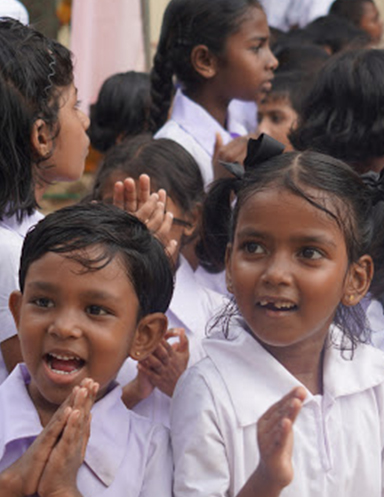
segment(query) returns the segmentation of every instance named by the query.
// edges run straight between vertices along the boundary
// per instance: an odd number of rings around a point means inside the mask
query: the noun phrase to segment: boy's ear
[[[226,283],[227,289],[229,293],[233,293],[232,278],[230,264],[232,246],[229,242],[226,249],[225,260],[225,271]]]
[[[192,50],[190,58],[193,67],[197,73],[205,79],[210,79],[215,76],[217,72],[218,64],[217,57],[210,51],[206,45],[196,45]]]
[[[19,291],[13,291],[10,296],[9,299],[8,304],[9,302],[9,308],[12,314],[17,328],[19,328],[20,315],[22,299],[22,293]]]
[[[355,305],[361,301],[368,291],[373,277],[373,263],[372,258],[368,255],[364,255],[356,262],[351,265],[346,280],[344,295],[342,299],[342,303],[347,306],[351,306]]]
[[[162,313],[159,312],[150,314],[141,319],[137,327],[135,337],[131,347],[130,356],[135,360],[141,361],[154,351],[166,332],[167,331],[168,323],[167,317]]]
[[[37,119],[33,125],[31,136],[31,141],[33,148],[39,156],[43,158],[49,156],[52,150],[52,133],[45,121],[42,119]]]

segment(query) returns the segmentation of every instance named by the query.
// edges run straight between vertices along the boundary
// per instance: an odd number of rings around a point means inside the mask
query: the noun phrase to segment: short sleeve
[[[163,497],[172,497],[172,482],[173,468],[171,448],[169,434],[169,430],[160,425],[156,425],[152,434],[152,438],[149,450],[149,454],[145,470],[143,481],[143,485],[140,493],[140,497],[153,497],[157,495]]]
[[[230,483],[229,466],[224,441],[219,426],[219,418],[210,388],[195,366],[186,371],[178,383],[172,400],[171,415],[171,436],[175,470],[174,477],[174,497],[223,497],[228,495]]]

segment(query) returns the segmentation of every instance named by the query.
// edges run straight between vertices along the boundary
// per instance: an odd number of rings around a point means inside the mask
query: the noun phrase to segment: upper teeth
[[[62,360],[80,360],[80,358],[76,356],[63,356],[58,354],[50,353],[51,356],[57,359]]]
[[[294,304],[286,302],[271,302],[267,300],[262,300],[258,303],[262,306],[265,306],[270,304],[279,309],[285,308],[283,309],[294,307]]]

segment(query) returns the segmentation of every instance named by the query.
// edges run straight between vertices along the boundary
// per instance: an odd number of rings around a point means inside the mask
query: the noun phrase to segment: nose
[[[80,118],[85,131],[89,128],[90,124],[90,119],[87,114],[86,114],[82,111],[79,108]]]
[[[55,314],[53,320],[48,329],[48,333],[55,336],[60,339],[63,340],[74,338],[80,338],[82,335],[82,329],[78,319],[76,317],[76,313],[69,311],[63,310]]]
[[[292,263],[288,255],[282,254],[276,254],[270,257],[269,257],[264,270],[261,276],[261,280],[263,284],[270,286],[275,286],[288,285],[292,284],[293,279],[292,276]]]
[[[257,130],[259,134],[265,133],[266,134],[271,135],[270,124],[268,119],[266,118],[264,118],[259,122]]]
[[[267,68],[272,71],[275,71],[277,68],[279,64],[278,60],[273,53],[270,48],[269,46],[268,49],[268,53]]]

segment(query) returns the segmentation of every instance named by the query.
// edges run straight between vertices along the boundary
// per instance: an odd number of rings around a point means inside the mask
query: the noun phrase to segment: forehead
[[[337,199],[328,193],[311,188],[307,188],[303,190],[309,199],[304,198],[283,187],[275,185],[267,187],[262,190],[249,195],[245,200],[239,212],[236,229],[236,233],[245,226],[249,226],[272,230],[276,229],[287,234],[298,232],[304,232],[315,228],[330,231],[344,239],[344,235],[340,228],[338,221],[346,210]],[[333,214],[334,218],[322,208]],[[308,199],[314,202],[317,206],[313,205]]]
[[[249,6],[239,20],[237,30],[227,39],[231,41],[227,45],[229,49],[232,43],[256,40],[259,38],[269,38],[269,29],[266,16],[262,9],[254,6]]]

